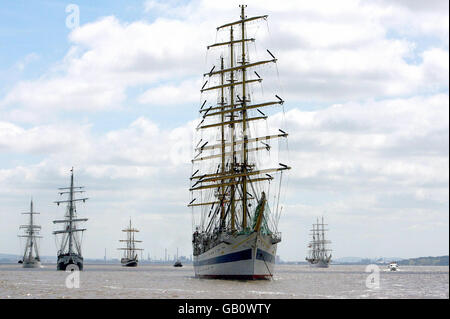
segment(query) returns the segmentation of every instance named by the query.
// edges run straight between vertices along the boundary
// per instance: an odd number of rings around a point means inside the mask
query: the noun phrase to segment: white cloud
[[[432,89],[438,88],[444,86],[448,87],[449,75],[449,52],[438,48],[434,48],[423,52],[424,70],[423,69],[424,76],[424,80],[425,86],[429,87]]]
[[[91,132],[92,125],[57,125],[39,126],[28,129],[6,122],[0,122],[0,150],[5,153],[31,154],[44,155],[46,165],[50,165],[49,159],[53,160],[52,168],[71,166],[75,161],[77,166],[93,167],[89,170],[97,177],[128,175],[133,176],[140,176],[140,168],[144,168],[177,166],[190,163],[193,123],[188,123],[183,126],[171,130],[159,128],[156,124],[145,118],[141,117],[132,122],[128,128],[110,131],[100,135]]]
[[[402,35],[409,36],[426,36],[437,37],[444,44],[448,47],[449,31],[449,6],[448,1],[435,0],[426,2],[405,0],[390,1],[380,0],[379,4],[388,8],[387,14],[383,17],[382,21],[390,28]]]
[[[45,75],[36,80],[19,82],[0,101],[0,107],[5,110],[5,117],[17,121],[43,122],[50,116],[63,111],[102,111],[121,108],[126,98],[125,90],[129,87],[145,84],[155,84],[159,81],[192,75],[193,70],[200,70],[201,62],[198,57],[202,49],[196,43],[201,43],[196,25],[188,25],[176,20],[160,19],[151,24],[144,22],[122,23],[113,17],[107,17],[95,22],[89,23],[74,30],[70,35],[72,46],[63,61]]]
[[[199,81],[193,80],[187,80],[177,85],[162,85],[155,87],[149,89],[139,96],[138,100],[140,104],[159,105],[173,105],[187,103],[198,102],[199,98],[198,89],[201,85]]]
[[[294,175],[312,177],[336,176],[342,173],[341,178],[354,177],[356,181],[365,181],[360,176],[377,178],[393,187],[405,184],[417,187],[425,183],[433,184],[433,182],[445,187],[448,177],[441,172],[448,172],[448,128],[449,104],[448,95],[437,95],[425,98],[420,97],[372,102],[362,104],[350,103],[313,112],[289,111],[286,115],[287,126],[292,133],[289,140],[290,148],[298,151],[294,151],[294,161],[301,164],[301,169],[295,170]],[[352,183],[352,178],[347,179]],[[376,187],[381,186],[376,182]]]
[[[382,2],[364,3],[357,1],[346,1],[335,7],[332,2],[286,2],[274,4],[269,1],[249,3],[248,14],[260,14],[269,13],[269,34],[263,22],[261,29],[252,24],[248,32],[257,36],[258,54],[253,53],[253,58],[265,58],[265,48],[271,48],[278,57],[282,84],[290,101],[326,101],[399,96],[438,91],[448,86],[448,50],[433,48],[417,53],[413,40],[386,37],[389,32],[400,28],[394,21],[400,21],[403,28],[412,25],[420,29],[416,36],[432,36],[435,32],[448,33],[448,25],[440,29],[420,27],[423,23],[432,24],[448,17],[448,13],[442,13],[439,6],[422,14],[419,9],[405,7],[403,3],[388,5]],[[194,101],[199,89],[192,83],[185,82],[187,78],[197,78],[212,66],[204,63],[205,46],[214,42],[215,27],[225,21],[238,17],[237,1],[230,3],[213,3],[206,1],[194,1],[187,4],[148,1],[145,5],[148,10],[160,12],[174,12],[164,17],[157,17],[153,22],[139,21],[124,23],[111,16],[83,25],[72,32],[69,37],[71,47],[64,59],[40,79],[18,82],[0,101],[5,118],[16,121],[26,121],[43,122],[58,111],[101,111],[123,107],[128,97],[127,90],[136,86],[152,86],[152,89],[140,96],[139,101],[148,103],[159,102],[171,91],[172,102],[179,101],[183,95],[190,101]],[[407,59],[418,54],[424,56],[420,64],[407,64]],[[269,84],[275,73],[270,68],[265,80]],[[409,27],[408,31],[414,35],[414,27]],[[219,32],[218,39],[227,35]]]
[[[89,126],[61,125],[36,126],[29,129],[25,129],[12,123],[4,122],[0,122],[0,150],[5,153],[20,153],[46,155],[71,151],[81,152],[82,153],[89,152],[88,138]]]
[[[23,71],[28,64],[35,61],[39,59],[39,55],[33,52],[33,53],[28,54],[22,59],[18,62],[16,63],[16,67],[19,71]]]

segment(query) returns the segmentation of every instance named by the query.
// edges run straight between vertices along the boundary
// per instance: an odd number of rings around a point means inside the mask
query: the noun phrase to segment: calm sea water
[[[201,298],[260,298],[449,298],[449,267],[426,266],[403,266],[399,272],[386,272],[384,267],[380,268],[378,289],[367,288],[366,279],[371,274],[365,271],[366,266],[354,265],[333,265],[327,269],[318,269],[303,265],[277,265],[273,280],[267,281],[238,281],[198,279],[194,277],[192,266],[188,265],[181,268],[175,268],[169,265],[140,265],[136,268],[125,268],[118,265],[87,265],[80,275],[80,287],[70,289],[65,286],[67,273],[55,270],[55,265],[46,265],[40,269],[24,269],[19,265],[0,265],[0,299],[9,298]]]

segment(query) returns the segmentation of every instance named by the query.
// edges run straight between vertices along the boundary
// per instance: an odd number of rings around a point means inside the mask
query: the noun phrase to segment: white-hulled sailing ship
[[[59,188],[60,192],[59,191],[60,196],[64,194],[68,195],[68,200],[55,201],[58,206],[62,203],[67,203],[66,211],[62,220],[54,220],[53,224],[62,224],[63,228],[60,230],[54,231],[53,234],[57,235],[61,235],[59,249],[57,253],[57,270],[66,270],[66,266],[73,265],[77,266],[79,270],[83,270],[83,260],[81,248],[82,242],[82,235],[86,228],[78,228],[78,223],[87,221],[87,218],[78,218],[77,215],[76,202],[81,201],[85,202],[88,198],[75,198],[75,194],[80,193],[84,193],[83,186],[74,186],[73,166],[71,170],[71,178],[69,187]]]
[[[321,224],[317,218],[317,223],[313,224],[313,228],[311,231],[312,240],[310,242],[308,246],[309,250],[309,256],[305,258],[311,266],[323,268],[328,268],[331,261],[331,249],[327,248],[331,241],[325,239],[325,232],[328,230],[324,228],[326,224],[325,225],[322,216],[322,220]]]
[[[38,238],[43,238],[39,234],[40,229],[41,231],[41,226],[35,224],[33,215],[40,214],[33,211],[33,202],[31,199],[30,208],[30,212],[21,213],[29,215],[29,223],[26,225],[21,225],[19,229],[24,229],[25,234],[18,237],[26,238],[25,248],[23,257],[21,261],[23,268],[37,268],[41,267],[40,258],[38,248]]]
[[[138,264],[138,255],[135,251],[144,250],[136,247],[135,243],[143,241],[135,240],[135,233],[140,231],[137,229],[132,227],[131,220],[130,218],[129,228],[121,230],[127,233],[127,239],[118,241],[126,243],[126,247],[117,248],[120,250],[124,250],[124,257],[120,259],[122,266],[131,267],[136,267]]]
[[[263,82],[256,70],[258,66],[274,64],[276,59],[268,49],[269,59],[255,62],[250,61],[248,43],[256,40],[247,36],[247,23],[267,20],[267,15],[247,18],[244,11],[246,6],[242,4],[240,20],[219,26],[217,30],[226,36],[225,40],[208,46],[208,50],[212,48],[221,50],[220,57],[208,73],[203,75],[208,78],[201,89],[202,95],[200,113],[202,118],[197,128],[198,135],[194,141],[196,155],[192,160],[193,166],[190,191],[193,197],[188,206],[193,208],[193,255],[195,276],[202,278],[260,279],[270,279],[273,275],[277,246],[281,239],[281,234],[276,230],[280,214],[279,201],[283,171],[290,169],[287,165],[280,163],[277,157],[273,162],[273,155],[279,150],[271,147],[289,135],[281,129],[271,134],[267,132],[267,116],[261,110],[269,106],[281,106],[284,101],[276,94],[272,100],[256,101],[253,84]],[[265,129],[266,135],[257,134]]]

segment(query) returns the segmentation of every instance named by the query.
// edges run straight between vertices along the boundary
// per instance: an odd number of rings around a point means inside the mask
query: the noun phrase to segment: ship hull
[[[71,270],[76,270],[75,265],[80,271],[83,270],[83,258],[80,256],[75,254],[69,255],[70,254],[66,254],[64,255],[59,255],[57,261],[57,270],[61,270],[65,271],[68,266]]]
[[[271,237],[255,233],[247,235],[239,235],[228,239],[226,243],[222,243],[197,256],[194,256],[194,266],[195,276],[199,278],[216,279],[231,279],[246,280],[271,279],[273,275],[277,245],[271,243]]]
[[[25,268],[41,268],[41,264],[40,261],[34,260],[32,261],[25,261],[22,263],[22,267]]]
[[[319,268],[328,268],[329,266],[329,262],[324,260],[318,260],[320,261],[310,262],[309,261],[309,265],[312,267]]]
[[[138,261],[137,260],[127,259],[122,259],[121,262],[122,266],[125,267],[137,267],[138,263]]]

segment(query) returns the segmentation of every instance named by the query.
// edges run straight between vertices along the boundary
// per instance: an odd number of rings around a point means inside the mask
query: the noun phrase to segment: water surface
[[[215,298],[219,299],[228,298],[236,299],[241,298],[379,298],[449,298],[449,268],[436,266],[402,266],[400,271],[396,272],[385,271],[385,267],[380,267],[380,286],[377,290],[366,287],[366,279],[371,274],[365,271],[365,265],[333,265],[326,269],[311,268],[305,265],[277,265],[273,280],[249,281],[199,279],[194,277],[192,265],[186,265],[181,268],[176,268],[170,265],[140,265],[136,268],[126,268],[119,265],[101,265],[85,264],[85,268],[80,274],[80,288],[67,288],[65,283],[68,273],[56,270],[56,265],[45,265],[39,269],[25,269],[18,265],[2,264],[0,268],[0,298],[167,298]]]

